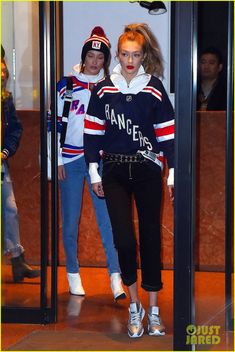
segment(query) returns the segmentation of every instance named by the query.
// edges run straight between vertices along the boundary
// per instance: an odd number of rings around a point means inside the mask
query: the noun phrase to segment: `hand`
[[[1,152],[1,158],[2,160],[6,160],[7,159],[7,155],[5,153]]]
[[[173,204],[174,200],[174,186],[168,186],[169,193],[170,197],[170,200]]]
[[[93,183],[92,185],[92,189],[97,196],[100,197],[104,197],[104,193],[102,185],[102,182],[96,182],[98,183]]]
[[[65,180],[66,176],[64,165],[59,165],[58,168],[58,180],[61,181]]]

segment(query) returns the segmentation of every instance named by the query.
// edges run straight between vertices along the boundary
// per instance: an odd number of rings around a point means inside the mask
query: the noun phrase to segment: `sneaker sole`
[[[160,331],[152,332],[148,331],[148,335],[151,336],[164,336],[165,334],[165,332],[158,332]]]
[[[114,297],[114,301],[122,300],[126,298],[126,294],[124,293],[119,294],[118,296]]]
[[[144,332],[144,327],[139,334],[136,334],[132,335],[129,333],[129,329],[128,332],[128,336],[131,338],[138,338],[142,336]]]
[[[84,297],[85,295],[85,293],[79,294],[73,293],[70,291],[69,290],[70,295],[80,296]]]

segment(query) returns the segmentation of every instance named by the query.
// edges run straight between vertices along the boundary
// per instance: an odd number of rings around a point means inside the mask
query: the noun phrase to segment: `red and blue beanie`
[[[106,63],[109,59],[110,55],[110,48],[111,46],[109,41],[105,34],[105,33],[102,27],[96,26],[92,31],[90,37],[86,40],[82,49],[82,55],[81,53],[82,62],[86,61],[85,60],[86,55],[89,50],[94,50],[102,52],[104,55],[105,61]]]

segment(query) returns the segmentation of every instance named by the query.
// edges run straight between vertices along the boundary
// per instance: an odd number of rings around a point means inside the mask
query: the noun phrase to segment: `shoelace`
[[[141,310],[140,308],[139,312],[130,312],[130,323],[131,325],[135,325],[138,326],[141,320]]]
[[[150,313],[149,318],[151,325],[159,325],[159,326],[161,325],[161,321],[159,316],[155,314],[151,314]]]

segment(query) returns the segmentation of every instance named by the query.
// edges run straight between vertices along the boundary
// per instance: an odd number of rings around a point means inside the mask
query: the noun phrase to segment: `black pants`
[[[134,195],[138,214],[139,226],[139,236],[141,267],[142,279],[141,286],[147,291],[159,291],[162,287],[161,277],[160,240],[160,212],[162,191],[161,176],[161,171],[160,167],[151,161],[146,160],[142,162],[130,163],[104,162],[103,175],[103,186],[108,210],[113,230],[114,239],[114,243],[118,253],[123,283],[129,286],[137,281],[137,249],[132,218],[132,195]]]

